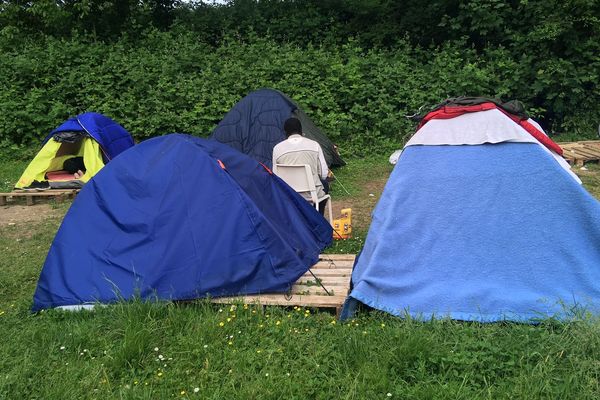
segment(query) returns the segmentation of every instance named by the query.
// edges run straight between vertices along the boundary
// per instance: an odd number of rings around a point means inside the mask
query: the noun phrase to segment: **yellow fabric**
[[[102,158],[99,144],[93,139],[87,137],[82,139],[82,142],[77,151],[72,154],[68,154],[57,156],[62,144],[51,139],[44,145],[25,170],[15,186],[17,188],[23,188],[29,186],[34,180],[41,181],[46,180],[45,175],[48,172],[62,170],[64,162],[68,159],[82,156],[86,167],[86,173],[79,180],[85,183],[101,169],[104,165]]]
[[[86,168],[86,172],[79,180],[85,183],[87,182],[97,173],[104,167],[103,161],[99,144],[94,140],[90,138],[85,138],[82,146],[83,150],[83,156],[84,164]]]

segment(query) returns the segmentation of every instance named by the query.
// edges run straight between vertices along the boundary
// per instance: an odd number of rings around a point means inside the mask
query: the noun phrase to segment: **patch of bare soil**
[[[39,203],[32,206],[20,205],[14,205],[0,206],[0,227],[19,225],[26,223],[34,223],[51,218],[60,218],[64,214],[63,210],[53,208],[50,204]]]
[[[366,231],[370,225],[371,221],[371,214],[382,193],[384,187],[387,181],[387,176],[372,180],[364,184],[359,195],[349,199],[333,199],[332,204],[334,219],[340,217],[342,209],[348,208],[352,208],[352,224],[354,228],[362,231]]]

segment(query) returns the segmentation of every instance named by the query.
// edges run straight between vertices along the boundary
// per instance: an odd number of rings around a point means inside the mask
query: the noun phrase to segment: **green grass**
[[[12,160],[14,159],[4,160],[0,159],[0,192],[9,192],[13,189],[15,184],[18,180],[28,164],[28,161],[20,160]]]
[[[449,321],[422,322],[396,318],[377,312],[363,312],[352,322],[340,324],[331,312],[302,309],[235,305],[237,309],[209,304],[203,301],[184,304],[131,302],[100,308],[92,312],[69,313],[54,310],[32,315],[29,311],[40,268],[61,219],[54,216],[34,225],[21,224],[0,227],[0,330],[0,399],[338,399],[597,399],[600,395],[600,321],[591,319],[567,324],[547,321],[535,326],[509,323],[484,324]],[[349,171],[339,170],[345,185],[361,193],[366,174],[360,172],[370,162],[351,160]],[[361,247],[367,229],[358,229],[354,239],[335,242],[332,252],[357,252]],[[600,168],[591,165],[584,180],[592,192],[600,187]],[[388,167],[375,161],[375,166],[385,172]],[[5,179],[7,168],[0,168],[0,179]]]

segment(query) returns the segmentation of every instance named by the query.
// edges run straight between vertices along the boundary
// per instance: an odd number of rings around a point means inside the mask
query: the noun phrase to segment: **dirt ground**
[[[49,218],[50,217],[61,217],[65,210],[54,208],[50,203],[40,203],[32,206],[20,205],[12,205],[0,206],[0,227],[9,226],[26,223],[38,222]]]
[[[371,213],[375,206],[381,195],[388,177],[386,176],[382,178],[369,181],[363,186],[359,195],[352,198],[342,199],[333,199],[332,205],[334,218],[338,218],[341,214],[341,210],[347,208],[352,208],[352,224],[355,229],[363,230],[366,231],[370,225],[371,219]]]

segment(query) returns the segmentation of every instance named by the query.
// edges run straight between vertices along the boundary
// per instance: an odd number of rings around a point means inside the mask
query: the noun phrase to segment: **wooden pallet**
[[[558,143],[563,150],[563,157],[570,163],[577,166],[582,166],[589,161],[600,161],[600,141],[581,141],[577,142]]]
[[[9,200],[14,201],[19,198],[25,198],[26,204],[30,206],[35,204],[35,199],[43,198],[50,199],[54,199],[58,202],[60,202],[70,198],[74,198],[79,191],[79,189],[60,190],[56,189],[49,189],[44,191],[24,191],[16,190],[12,192],[4,193],[0,193],[0,207],[8,204]]]
[[[320,256],[320,261],[311,268],[312,272],[329,293],[329,296],[310,272],[306,273],[295,282],[289,294],[267,294],[213,298],[211,302],[229,304],[239,302],[250,304],[331,308],[335,308],[338,316],[349,291],[350,281],[355,255],[351,254],[325,254]]]

